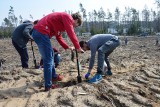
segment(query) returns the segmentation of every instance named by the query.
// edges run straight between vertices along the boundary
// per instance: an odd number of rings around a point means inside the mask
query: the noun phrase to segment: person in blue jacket
[[[89,68],[87,74],[85,76],[86,79],[88,79],[90,75],[92,69],[94,65],[95,57],[97,51],[98,53],[98,62],[97,73],[94,75],[95,76],[88,81],[90,83],[97,83],[101,81],[102,79],[102,74],[104,62],[105,61],[107,65],[108,70],[106,71],[106,75],[112,75],[111,68],[108,58],[108,56],[112,53],[114,49],[120,45],[120,41],[118,37],[114,35],[110,34],[98,34],[93,36],[87,41],[80,41],[79,43],[81,47],[84,51],[90,50],[91,51],[91,55],[89,64]]]
[[[12,38],[11,36],[13,46],[14,46],[20,56],[22,67],[23,68],[28,68],[28,62],[29,58],[27,48],[27,46],[26,46],[29,40],[33,40],[31,36],[31,33],[34,25],[37,24],[38,20],[35,20],[34,22],[27,20],[25,21],[17,27],[15,29],[12,34]]]

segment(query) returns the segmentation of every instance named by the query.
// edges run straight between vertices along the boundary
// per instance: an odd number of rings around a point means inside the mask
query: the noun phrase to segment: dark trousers
[[[26,46],[22,48],[20,47],[12,40],[12,43],[15,48],[19,54],[21,59],[21,63],[23,68],[28,68],[28,62],[29,58],[27,48]]]
[[[119,38],[118,40],[112,39],[108,41],[98,49],[98,64],[97,73],[102,74],[102,72],[104,61],[106,62],[108,69],[109,70],[111,70],[111,67],[109,62],[108,57],[113,51],[115,48],[116,50],[116,46],[117,48],[120,44]]]

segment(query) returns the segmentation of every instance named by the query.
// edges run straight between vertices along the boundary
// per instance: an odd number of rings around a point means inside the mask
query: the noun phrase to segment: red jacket
[[[71,15],[68,14],[64,12],[56,12],[52,13],[42,18],[34,27],[34,29],[38,30],[41,33],[47,35],[51,38],[55,35],[57,40],[64,49],[68,49],[69,47],[68,45],[64,40],[62,36],[62,32],[66,31],[70,39],[74,45],[76,49],[79,49],[80,47],[78,39],[74,31],[74,26],[73,28],[74,21]]]

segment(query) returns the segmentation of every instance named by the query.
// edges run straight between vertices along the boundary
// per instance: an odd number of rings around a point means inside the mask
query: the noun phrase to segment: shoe
[[[45,92],[50,90],[51,89],[59,88],[58,85],[52,84],[52,86],[50,87],[45,87],[45,91],[44,89]]]
[[[95,76],[87,82],[92,83],[98,84],[96,83],[99,83],[101,80],[102,82],[102,75],[97,73],[96,75],[95,73]]]
[[[112,73],[109,69],[106,73],[106,77],[107,75],[111,76],[112,74]]]
[[[62,81],[62,80],[64,77],[58,74],[57,77],[52,79],[52,82],[61,81]]]
[[[21,67],[24,69],[29,69],[29,67]]]

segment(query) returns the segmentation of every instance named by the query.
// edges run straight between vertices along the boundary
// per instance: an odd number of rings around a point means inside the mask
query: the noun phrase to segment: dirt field
[[[71,54],[69,50],[65,51],[60,46],[55,40],[52,40],[54,46],[56,46],[60,51],[62,56],[62,60],[61,65],[57,70],[58,73],[65,76],[64,80],[62,82],[58,82],[61,88],[51,90],[50,92],[43,92],[44,88],[43,71],[40,69],[34,69],[34,65],[30,42],[28,44],[29,57],[30,57],[29,63],[30,69],[22,69],[20,66],[20,60],[19,56],[12,45],[10,39],[0,40],[0,59],[3,63],[0,69],[0,107],[160,107],[160,46],[155,46],[155,37],[148,37],[144,38],[140,37],[129,37],[128,45],[125,46],[123,38],[121,36],[122,44],[109,56],[112,68],[113,75],[111,76],[103,77],[103,81],[98,84],[90,84],[85,81],[84,76],[87,71],[88,65],[89,51],[83,54],[79,54],[82,70],[81,68],[82,83],[77,83],[77,72],[76,59],[73,63],[71,60]],[[39,62],[40,56],[36,44],[34,44],[34,48],[37,62]],[[92,75],[93,76],[96,71],[96,62]]]

